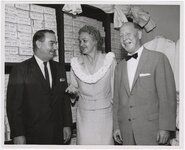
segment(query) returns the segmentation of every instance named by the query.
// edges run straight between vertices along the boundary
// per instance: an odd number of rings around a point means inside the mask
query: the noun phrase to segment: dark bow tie
[[[138,55],[138,53],[136,53],[132,55],[128,55],[128,53],[125,57],[126,62],[127,61],[133,57],[133,58],[137,59]]]

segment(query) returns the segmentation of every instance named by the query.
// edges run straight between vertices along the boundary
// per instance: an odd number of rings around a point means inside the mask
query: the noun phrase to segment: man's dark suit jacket
[[[65,90],[67,86],[65,71],[65,69],[60,66],[59,63],[51,60],[50,65],[52,77],[52,89],[48,88],[44,77],[34,57],[33,57],[15,66],[10,76],[8,85],[7,94],[7,113],[11,131],[11,138],[24,135],[26,139],[27,144],[62,144],[63,140],[63,127],[70,127],[72,123],[71,111],[69,98],[65,94]]]

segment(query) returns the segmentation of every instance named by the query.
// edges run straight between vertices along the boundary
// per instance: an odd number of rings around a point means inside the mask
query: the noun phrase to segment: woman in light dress
[[[112,132],[113,128],[112,109],[113,87],[113,83],[114,69],[116,64],[115,57],[114,53],[110,52],[106,54],[102,52],[102,46],[103,42],[99,31],[94,27],[86,25],[79,30],[79,45],[81,53],[80,57],[75,57],[71,59],[71,81],[70,85],[66,90],[66,92],[76,94],[74,95],[79,96],[77,103],[77,145],[109,145],[113,144]]]

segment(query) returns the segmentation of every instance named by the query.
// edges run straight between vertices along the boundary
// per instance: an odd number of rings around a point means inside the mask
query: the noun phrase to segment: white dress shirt
[[[142,46],[134,53],[132,54],[138,53],[138,55],[137,59],[133,58],[133,57],[127,61],[127,68],[128,78],[130,90],[131,92],[133,82],[137,68],[140,57],[143,50],[143,46]]]
[[[43,61],[35,55],[34,56],[39,67],[45,79],[45,74]],[[47,67],[49,75],[50,87],[52,87],[52,78],[50,66],[49,62],[48,60]]]

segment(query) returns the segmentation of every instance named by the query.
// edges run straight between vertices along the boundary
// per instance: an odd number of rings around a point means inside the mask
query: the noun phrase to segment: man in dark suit
[[[71,133],[71,126],[72,122],[70,102],[69,98],[65,94],[65,90],[67,86],[65,71],[65,69],[61,67],[59,63],[52,60],[55,55],[55,52],[57,48],[57,45],[55,33],[51,30],[40,30],[35,33],[33,37],[33,44],[34,56],[28,60],[24,61],[17,65],[13,69],[9,79],[8,87],[7,92],[7,113],[10,126],[11,134],[14,144],[62,144],[66,142],[70,139]]]
[[[114,138],[118,143],[126,145],[151,145],[166,144],[169,142],[170,134],[171,132],[175,131],[176,123],[176,93],[174,77],[171,67],[167,58],[165,55],[159,52],[147,50],[141,44],[142,31],[140,27],[135,23],[127,22],[120,27],[120,38],[122,46],[128,53],[124,60],[121,61],[117,66],[115,70],[114,97],[113,102]]]

